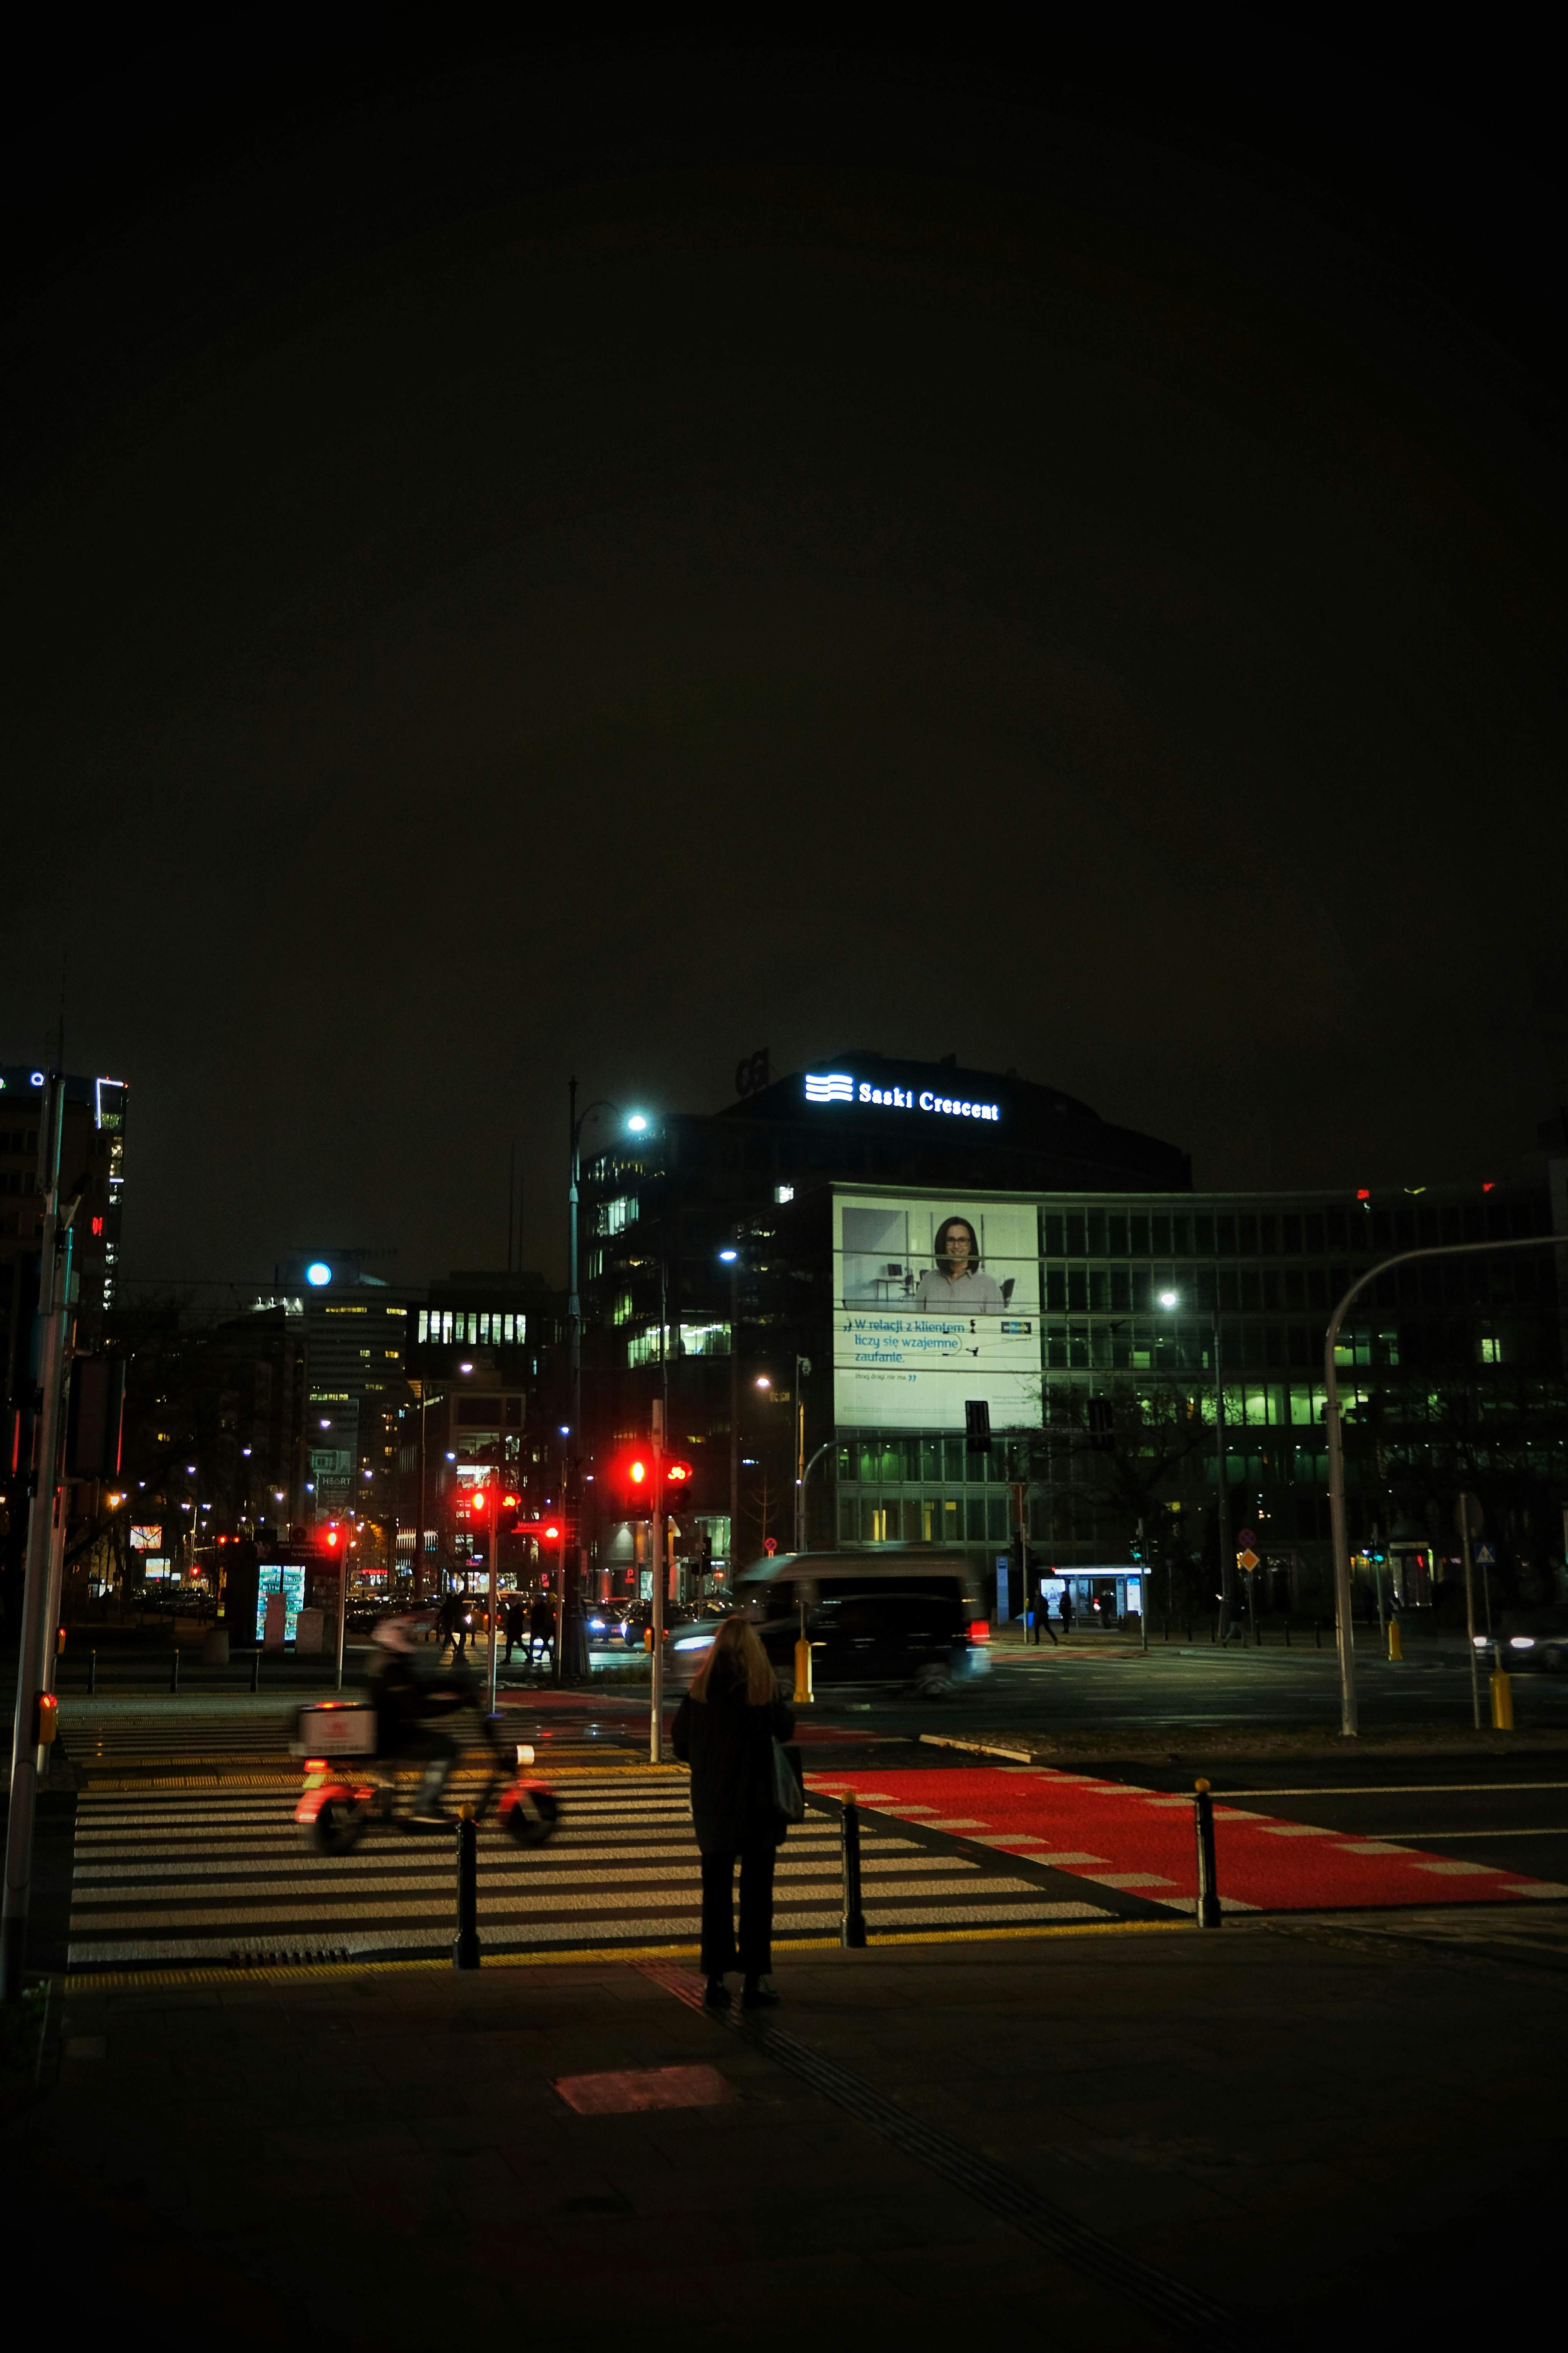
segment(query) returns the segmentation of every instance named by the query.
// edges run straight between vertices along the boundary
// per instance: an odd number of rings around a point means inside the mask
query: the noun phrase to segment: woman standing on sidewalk
[[[774,2005],[780,1998],[769,1984],[774,1862],[786,1826],[775,1801],[773,1742],[788,1740],[794,1729],[794,1714],[779,1696],[773,1667],[750,1620],[738,1615],[726,1618],[677,1714],[673,1730],[674,1754],[689,1766],[692,1817],[702,1860],[701,1961],[709,2006],[728,2006],[725,1973],[738,1968],[743,1974],[742,2007]],[[739,1950],[733,1914],[733,1876],[737,1857],[741,1862]]]

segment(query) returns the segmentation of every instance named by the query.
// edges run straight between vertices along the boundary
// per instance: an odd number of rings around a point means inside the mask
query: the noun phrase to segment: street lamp
[[[1212,1311],[1212,1347],[1215,1389],[1217,1500],[1217,1525],[1220,1587],[1219,1637],[1222,1647],[1228,1641],[1229,1626],[1231,1535],[1226,1430],[1221,1354],[1220,1313],[1216,1293]],[[1180,1305],[1180,1293],[1167,1289],[1157,1294],[1160,1306],[1169,1313]]]
[[[738,1275],[740,1254],[738,1247],[727,1246],[718,1252],[719,1261],[728,1268],[730,1282],[730,1505],[729,1570],[731,1592],[737,1569],[737,1549],[739,1532],[739,1448],[740,1391],[738,1311]]]

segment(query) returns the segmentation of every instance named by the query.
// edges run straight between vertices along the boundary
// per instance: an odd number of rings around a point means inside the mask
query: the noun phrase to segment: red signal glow
[[[636,1486],[641,1486],[646,1482],[649,1475],[649,1467],[641,1458],[635,1458],[627,1464],[627,1476],[631,1483]]]
[[[335,1549],[341,1541],[341,1535],[339,1530],[335,1528],[330,1528],[325,1535],[325,1543],[329,1549]]]
[[[1485,1180],[1482,1186],[1483,1193],[1489,1193],[1495,1188],[1495,1180]]]
[[[558,1525],[552,1524],[545,1525],[542,1531],[542,1535],[548,1540],[558,1540],[561,1533]]]
[[[1370,1200],[1371,1196],[1369,1188],[1359,1188],[1356,1195],[1358,1201],[1365,1202]]]
[[[520,1499],[517,1495],[509,1493],[501,1497],[501,1508],[509,1510],[518,1509]]]
[[[693,1469],[689,1462],[676,1461],[667,1464],[666,1476],[668,1481],[678,1484],[687,1482],[693,1475]]]

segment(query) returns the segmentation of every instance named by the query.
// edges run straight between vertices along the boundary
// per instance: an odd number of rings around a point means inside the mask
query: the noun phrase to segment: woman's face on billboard
[[[954,1278],[966,1271],[971,1257],[971,1244],[966,1228],[961,1221],[952,1220],[943,1229],[939,1242],[939,1254],[950,1276]]]

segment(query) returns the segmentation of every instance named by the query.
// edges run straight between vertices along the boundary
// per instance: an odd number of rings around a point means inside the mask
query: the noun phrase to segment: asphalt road
[[[1014,1733],[1047,1734],[1057,1729],[1256,1725],[1260,1731],[1313,1727],[1337,1732],[1340,1719],[1338,1662],[1332,1650],[1232,1650],[1154,1644],[1147,1654],[1108,1646],[1103,1655],[998,1649],[990,1673],[939,1702],[893,1695],[818,1696],[818,1715],[910,1735],[951,1729],[980,1738]],[[1361,1722],[1368,1729],[1437,1725],[1462,1727],[1472,1721],[1470,1679],[1462,1651],[1446,1651],[1393,1665],[1370,1652],[1357,1656],[1355,1672]],[[1530,1672],[1510,1678],[1517,1729],[1568,1729],[1568,1678]],[[1479,1686],[1484,1721],[1489,1722],[1485,1676]]]

